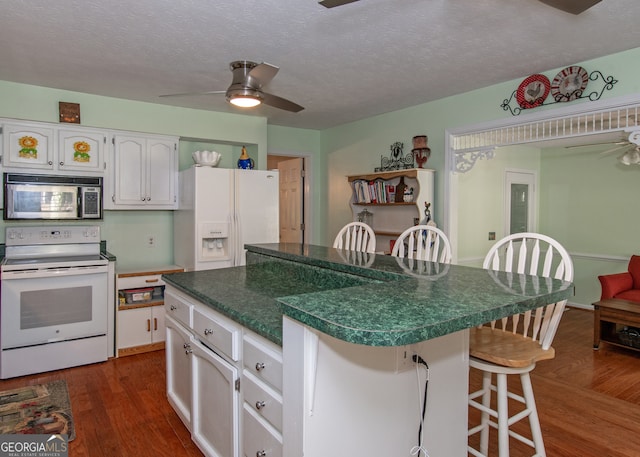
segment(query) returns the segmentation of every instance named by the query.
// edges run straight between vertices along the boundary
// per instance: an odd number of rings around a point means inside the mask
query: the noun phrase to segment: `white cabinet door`
[[[165,311],[163,306],[154,306],[150,308],[151,312],[151,343],[155,343],[162,342],[166,340],[166,334],[165,329],[166,325],[165,318]]]
[[[117,347],[120,349],[138,346],[146,345],[151,343],[151,333],[150,308],[137,308],[124,311],[118,311]]]
[[[3,164],[6,169],[12,167],[53,170],[54,165],[53,156],[54,158],[54,129],[40,126],[25,124],[5,124],[2,126],[3,146]]]
[[[114,169],[115,187],[115,205],[131,205],[144,206],[146,201],[146,139],[138,137],[116,136],[114,141],[115,153]]]
[[[191,420],[193,440],[204,454],[210,457],[239,457],[239,393],[236,389],[236,381],[238,377],[238,371],[236,367],[230,364],[192,338],[191,347],[193,351],[192,366],[192,411]]]
[[[191,385],[192,381],[191,372],[191,354],[190,333],[181,325],[170,317],[166,318],[166,371],[167,393],[168,400],[171,405],[187,428],[191,431]]]
[[[58,161],[57,165],[60,170],[70,170],[95,173],[104,173],[105,167],[105,151],[107,135],[102,132],[97,132],[67,129],[60,129],[58,132]]]
[[[153,205],[163,205],[172,206],[176,203],[175,178],[177,171],[175,166],[176,150],[176,143],[169,140],[147,139],[148,162],[147,173],[147,203]]]
[[[106,209],[173,209],[177,208],[176,185],[178,172],[177,149],[177,140],[172,139],[152,137],[115,135],[114,141],[113,194],[113,205],[109,205]]]

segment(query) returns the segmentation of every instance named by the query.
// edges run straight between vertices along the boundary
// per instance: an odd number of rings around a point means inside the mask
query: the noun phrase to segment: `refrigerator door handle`
[[[235,247],[234,266],[240,266],[241,264],[242,249],[241,234],[241,222],[238,214],[236,211],[235,216],[235,229],[234,233]]]
[[[229,248],[230,252],[229,254],[231,262],[231,267],[236,266],[236,232],[235,213],[231,213],[228,217],[229,229],[230,229],[229,238]]]

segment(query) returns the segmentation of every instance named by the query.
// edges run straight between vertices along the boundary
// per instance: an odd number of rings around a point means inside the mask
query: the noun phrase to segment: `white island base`
[[[426,456],[424,452],[411,451],[417,444],[425,385],[425,368],[419,367],[419,381],[414,367],[398,369],[398,358],[406,348],[417,353],[429,364],[429,379],[423,445],[430,457],[463,457],[467,455],[468,333],[468,329],[405,347],[374,347],[349,343],[332,337],[310,328],[297,321],[284,317],[283,328],[283,455],[287,457],[368,456],[383,457]]]

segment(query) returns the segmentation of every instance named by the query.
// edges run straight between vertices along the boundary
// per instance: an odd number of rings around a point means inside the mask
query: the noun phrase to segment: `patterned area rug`
[[[59,380],[44,384],[24,387],[0,392],[0,434],[68,434],[68,441],[75,439],[75,432],[66,381]]]

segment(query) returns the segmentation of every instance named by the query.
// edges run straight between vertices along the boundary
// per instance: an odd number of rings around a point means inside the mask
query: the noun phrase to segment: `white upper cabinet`
[[[178,139],[174,137],[146,136],[140,135],[135,136],[115,134],[114,139],[114,156],[112,174],[110,181],[113,187],[105,200],[105,209],[177,209]]]
[[[107,142],[107,136],[104,132],[85,130],[81,131],[70,129],[60,129],[58,132],[58,160],[57,165],[60,170],[72,170],[77,171],[103,173],[105,169],[105,150]]]
[[[96,130],[90,130],[79,127],[70,128],[44,124],[16,123],[4,123],[2,127],[3,145],[3,164],[5,169],[27,169],[31,171],[72,172],[76,174],[104,174],[106,166],[105,161],[105,150],[107,142],[107,134]]]
[[[53,147],[54,149],[54,129],[30,124],[3,124],[2,128],[3,144],[3,164],[5,168],[10,168],[15,167],[20,168],[43,169],[53,170],[54,166]]]

